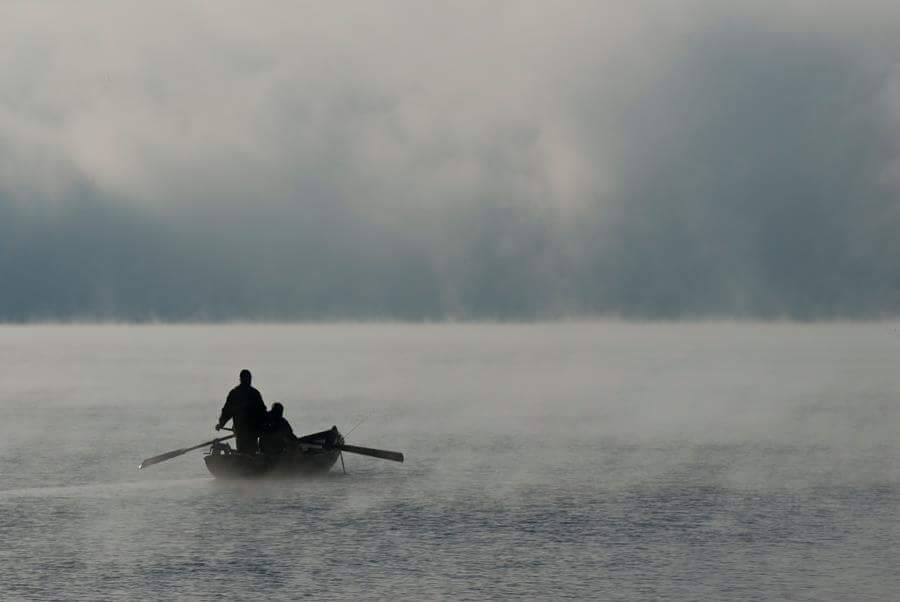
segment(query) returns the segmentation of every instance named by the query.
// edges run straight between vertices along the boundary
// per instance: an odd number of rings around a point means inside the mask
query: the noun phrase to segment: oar
[[[399,452],[362,447],[344,444],[344,445],[337,446],[340,450],[363,455],[399,462],[404,462],[404,455]]]
[[[213,445],[215,443],[223,441],[235,437],[235,434],[230,435],[199,444],[195,446],[172,451],[168,452],[146,459],[139,465],[139,469],[152,465],[166,461],[184,454],[190,451]]]
[[[343,451],[385,459],[402,463],[404,460],[404,455],[400,452],[385,450],[349,445],[338,445],[329,447],[319,443],[307,442],[301,441],[296,444],[302,449],[337,449]]]

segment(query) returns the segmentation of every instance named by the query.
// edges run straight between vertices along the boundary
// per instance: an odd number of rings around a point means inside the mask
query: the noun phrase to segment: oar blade
[[[179,449],[162,454],[146,459],[139,465],[139,470],[149,466],[160,463],[183,454],[187,451],[183,449]]]
[[[404,455],[399,452],[349,445],[341,445],[339,449],[349,452],[399,462],[404,462]]]

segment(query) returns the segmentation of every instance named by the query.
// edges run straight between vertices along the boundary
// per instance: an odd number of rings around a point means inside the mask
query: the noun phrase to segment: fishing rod
[[[364,422],[372,415],[373,411],[370,411],[369,413],[365,415],[362,419],[357,422],[355,426],[354,426],[344,435],[345,437],[352,433],[358,427]]]

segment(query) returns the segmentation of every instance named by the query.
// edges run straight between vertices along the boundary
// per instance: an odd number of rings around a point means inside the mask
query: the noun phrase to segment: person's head
[[[241,370],[239,377],[241,385],[248,386],[251,384],[252,377],[250,371],[246,369]]]
[[[273,417],[282,417],[284,409],[282,403],[276,402],[272,404],[270,412]]]

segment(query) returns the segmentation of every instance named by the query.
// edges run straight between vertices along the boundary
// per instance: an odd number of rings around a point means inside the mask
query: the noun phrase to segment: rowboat
[[[278,454],[266,454],[262,453],[248,454],[235,451],[226,441],[236,436],[232,434],[189,447],[174,450],[145,459],[137,468],[142,469],[183,455],[191,451],[209,448],[204,458],[208,471],[218,478],[249,478],[265,476],[289,476],[320,473],[330,470],[338,458],[342,458],[342,451],[398,462],[404,462],[404,454],[399,452],[345,444],[343,436],[334,425],[331,429],[300,437],[294,446]]]
[[[237,452],[227,442],[215,441],[204,458],[206,466],[210,473],[218,478],[248,478],[266,476],[278,477],[307,475],[326,472],[331,469],[340,455],[344,439],[334,426],[332,429],[300,437],[295,447],[279,454],[249,454]]]

